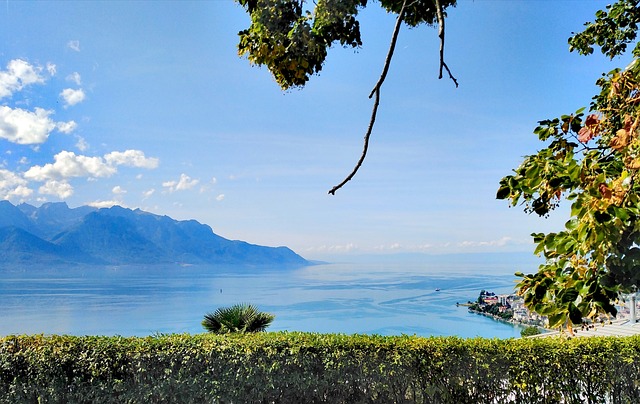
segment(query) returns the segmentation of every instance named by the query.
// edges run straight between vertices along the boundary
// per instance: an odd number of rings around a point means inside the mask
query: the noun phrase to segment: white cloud
[[[117,173],[117,165],[132,165],[149,169],[150,165],[142,152],[135,150],[129,150],[125,152],[112,152],[103,157],[78,155],[69,151],[62,151],[54,156],[54,162],[39,166],[33,166],[24,173],[24,179],[46,183],[39,189],[40,193],[56,195],[62,199],[72,195],[74,189],[66,180],[76,177],[86,177],[88,181],[94,181],[98,178],[111,176]],[[140,159],[114,158],[114,156],[128,156],[130,155],[138,156]],[[116,186],[112,191],[117,194],[126,192],[121,188]]]
[[[192,179],[188,176],[184,174],[181,174],[180,180],[176,186],[176,190],[187,190],[192,188],[199,183],[199,179]]]
[[[64,122],[57,122],[56,125],[57,130],[61,132],[61,133],[68,134],[72,132],[77,128],[77,124],[75,121],[71,120],[72,121]]]
[[[127,193],[127,191],[121,187],[120,186],[116,186],[112,188],[112,193],[117,195],[121,195]]]
[[[385,245],[378,245],[372,248],[375,251],[379,252],[394,251],[407,250],[411,250],[415,248],[414,246],[407,246],[396,242],[391,244]]]
[[[142,168],[153,169],[157,168],[160,160],[156,158],[147,158],[141,150],[127,150],[123,152],[112,152],[104,156],[107,163],[114,165],[122,165]]]
[[[328,246],[324,245],[316,247],[311,247],[306,249],[307,251],[314,252],[322,252],[343,253],[350,252],[358,249],[358,246],[352,243],[348,243],[343,245],[336,245]]]
[[[33,191],[27,187],[28,182],[17,174],[11,171],[4,169],[0,169],[0,199],[7,199],[11,200],[16,198],[21,198],[28,197]]]
[[[78,40],[71,40],[67,43],[67,47],[77,52],[80,52],[80,41]]]
[[[178,181],[172,181],[162,182],[162,186],[168,189],[169,192],[173,192],[183,190],[187,190],[192,188],[196,186],[200,181],[196,179],[192,179],[187,175],[183,173]]]
[[[54,164],[49,163],[42,166],[33,166],[24,174],[25,178],[38,181],[42,181],[54,179],[60,179],[74,177],[108,177],[116,173],[116,168],[105,163],[103,159],[99,157],[91,157],[80,155],[67,151],[62,151],[54,156]]]
[[[146,158],[143,152],[136,150],[128,150],[124,152],[111,152],[103,157],[78,155],[69,151],[62,151],[54,156],[54,163],[49,163],[42,166],[33,166],[24,174],[25,178],[38,181],[43,181],[51,179],[59,179],[75,177],[87,177],[92,178],[105,177],[109,177],[117,173],[117,165],[124,165],[145,168],[153,168],[157,167],[157,159],[153,158]]]
[[[47,139],[50,133],[57,126],[49,117],[54,111],[41,109],[36,107],[34,112],[27,111],[19,108],[13,109],[6,106],[0,106],[0,138],[3,138],[13,143],[22,144],[35,144],[44,143]]]
[[[55,76],[57,72],[57,68],[55,64],[49,62],[46,66],[46,69],[51,76]]]
[[[52,180],[48,180],[45,184],[41,186],[38,190],[40,194],[45,194],[57,196],[58,198],[63,199],[70,197],[73,193],[73,188],[68,182],[64,181]]]
[[[501,247],[506,245],[512,240],[511,237],[506,237],[506,236],[497,240],[483,241],[464,241],[459,243],[459,247]]]
[[[77,136],[77,141],[76,146],[79,150],[84,152],[85,151],[89,148],[89,144],[87,142],[83,137],[79,136]]]
[[[0,71],[0,99],[2,98],[11,96],[14,92],[22,90],[26,86],[38,83],[43,83],[44,79],[40,74],[42,68],[40,67],[34,66],[23,60],[19,59],[13,59],[7,65],[7,70],[3,71]]]
[[[67,88],[60,93],[60,97],[62,98],[65,103],[65,107],[72,106],[84,101],[86,95],[82,89],[75,89]]]
[[[113,200],[107,200],[105,201],[96,201],[87,203],[88,206],[91,206],[97,208],[109,208],[116,205],[123,206],[121,207],[126,207],[121,201]]]
[[[79,86],[82,84],[81,75],[77,72],[73,72],[73,73],[67,76],[66,79],[66,80],[74,83]]]
[[[200,193],[205,193],[210,191],[212,187],[213,186],[217,183],[217,179],[216,177],[212,177],[209,181],[208,183],[204,183],[200,188]],[[220,197],[220,196],[221,195],[217,196]],[[221,197],[224,198],[224,196]]]
[[[33,194],[33,190],[25,186],[20,185],[8,192],[7,197],[7,199],[12,200],[12,199],[16,199],[21,201],[24,200]]]
[[[217,201],[223,201],[225,197],[225,195],[223,194],[219,194],[216,198]]]
[[[152,196],[155,192],[155,189],[150,189],[144,192],[143,193],[143,199],[147,199]]]

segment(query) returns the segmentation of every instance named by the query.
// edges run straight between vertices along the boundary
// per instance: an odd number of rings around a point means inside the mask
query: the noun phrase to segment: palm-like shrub
[[[228,307],[218,308],[215,312],[206,314],[202,322],[202,326],[209,332],[221,334],[228,333],[248,333],[265,331],[275,318],[272,314],[259,311],[256,306],[249,304],[238,304]]]

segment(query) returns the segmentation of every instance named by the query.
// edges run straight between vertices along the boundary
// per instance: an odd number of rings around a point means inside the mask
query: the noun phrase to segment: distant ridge
[[[108,265],[137,264],[207,264],[261,266],[303,266],[311,263],[286,247],[267,247],[226,239],[214,233],[210,227],[194,220],[180,221],[146,212],[139,209],[133,210],[117,206],[101,209],[85,206],[72,209],[65,203],[46,203],[37,208],[28,204],[14,205],[4,199],[0,204],[0,268],[20,264],[93,264]]]

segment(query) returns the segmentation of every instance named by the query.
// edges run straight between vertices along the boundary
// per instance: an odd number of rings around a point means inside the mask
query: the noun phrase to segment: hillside
[[[133,210],[117,206],[109,208],[98,209],[87,206],[71,209],[64,203],[46,203],[39,207],[26,204],[15,206],[7,201],[0,201],[0,268],[16,264],[87,264],[165,264],[169,263],[265,266],[304,266],[310,263],[287,247],[268,247],[251,244],[243,241],[229,240],[214,233],[211,227],[193,220],[179,221],[166,216],[160,216],[137,209]]]

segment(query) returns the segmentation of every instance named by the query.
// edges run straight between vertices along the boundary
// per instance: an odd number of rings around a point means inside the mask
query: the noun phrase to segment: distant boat
[[[440,288],[436,288],[435,291],[440,291],[441,289]]]

